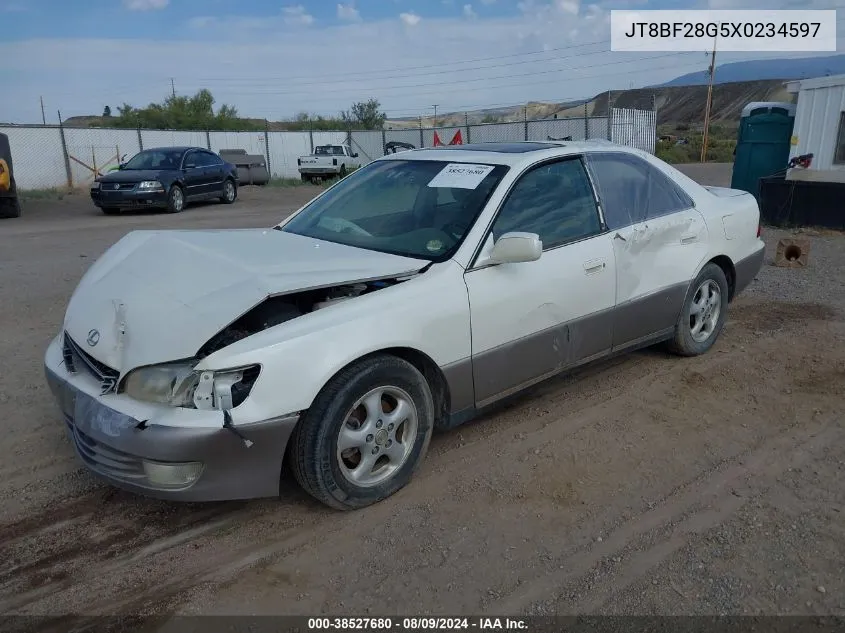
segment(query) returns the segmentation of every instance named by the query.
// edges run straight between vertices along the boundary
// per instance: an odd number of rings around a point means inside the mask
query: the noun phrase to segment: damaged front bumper
[[[237,434],[223,427],[223,412],[182,409],[141,403],[119,394],[100,395],[100,383],[92,376],[81,373],[71,373],[64,367],[59,340],[55,339],[49,346],[45,356],[45,376],[63,414],[69,438],[83,464],[98,477],[117,487],[149,497],[185,501],[217,501],[278,496],[284,449],[298,419],[297,415],[273,418],[257,423],[237,425]],[[242,435],[248,442],[242,441],[237,435]]]

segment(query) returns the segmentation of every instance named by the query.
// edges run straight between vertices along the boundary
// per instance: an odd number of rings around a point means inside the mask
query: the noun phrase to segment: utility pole
[[[175,89],[175,85],[174,78],[171,78],[171,82],[172,96],[174,99],[176,96]]]
[[[42,117],[42,122],[46,127],[46,119],[44,106],[43,97],[40,97],[40,102]]]
[[[434,112],[434,118],[433,125],[432,127],[436,128],[437,126],[437,110],[438,104],[433,104]]]
[[[714,38],[714,42],[709,69],[709,81],[705,114],[701,155],[699,161],[703,164],[706,160],[706,156],[708,140],[708,134],[712,103],[712,94],[715,71],[716,45],[716,38]]]

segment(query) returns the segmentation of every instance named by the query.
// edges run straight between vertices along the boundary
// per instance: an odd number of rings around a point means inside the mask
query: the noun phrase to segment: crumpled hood
[[[192,357],[213,335],[269,296],[375,278],[402,275],[420,270],[427,262],[328,242],[276,230],[251,229],[241,230],[132,231],[110,248],[84,275],[67,306],[64,328],[87,353],[123,374],[136,367]],[[97,330],[98,341],[92,346],[88,341],[91,330]]]

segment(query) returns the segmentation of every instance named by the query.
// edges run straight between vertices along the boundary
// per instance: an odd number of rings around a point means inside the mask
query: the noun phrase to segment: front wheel
[[[427,452],[433,430],[434,408],[431,392],[423,375],[410,363],[393,356],[379,355],[361,360],[342,371],[325,386],[297,426],[290,440],[289,456],[295,478],[305,491],[326,505],[342,511],[365,507],[389,497],[407,484]]]
[[[702,270],[691,285],[675,329],[675,334],[669,345],[671,351],[682,356],[695,356],[707,352],[713,345],[720,334],[726,320],[729,294],[729,288],[724,271],[717,264],[709,263]]]
[[[179,213],[184,209],[185,201],[183,189],[178,185],[173,185],[169,191],[167,203],[167,211],[171,213]]]
[[[224,183],[223,190],[223,194],[220,199],[223,203],[227,204],[231,204],[236,200],[237,193],[233,180],[227,179]]]

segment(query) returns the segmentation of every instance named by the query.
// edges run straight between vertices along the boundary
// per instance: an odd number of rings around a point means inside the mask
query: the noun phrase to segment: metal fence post
[[[270,157],[270,137],[269,122],[265,117],[265,152],[268,174],[272,178],[271,162]]]
[[[386,153],[386,132],[384,128],[382,127],[381,133],[382,141],[382,152],[384,156]]]
[[[143,142],[142,130],[140,124],[140,122],[137,128],[137,134],[139,149],[141,152],[144,149]]]
[[[465,113],[465,125],[467,133],[467,144],[471,144],[471,128],[468,121],[468,113]]]
[[[590,135],[589,132],[589,128],[588,107],[586,101],[584,104],[584,116],[585,136],[585,140],[589,140]]]
[[[352,130],[348,128],[346,135],[346,143],[349,148],[350,148],[350,152],[351,152],[353,144],[352,135]]]
[[[207,128],[205,132],[206,136],[207,148],[210,152],[211,150],[211,145],[210,132]]]
[[[420,115],[419,120],[419,127],[420,143],[420,147],[423,148],[424,146],[424,139],[422,122],[422,118]]]
[[[524,140],[528,142],[529,136],[528,128],[527,111],[527,106],[524,106]]]
[[[73,188],[73,183],[72,172],[70,162],[66,141],[61,112],[58,111],[59,126],[61,143],[65,166],[66,172],[66,176],[68,188]]]
[[[313,128],[313,124],[309,116],[309,133],[310,153],[313,154],[314,152],[314,147]]]
[[[608,91],[607,104],[607,140],[612,141],[612,101],[611,99],[612,95],[612,91]]]

